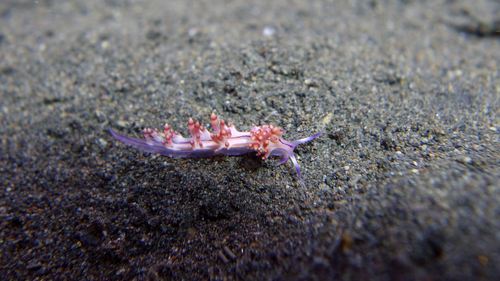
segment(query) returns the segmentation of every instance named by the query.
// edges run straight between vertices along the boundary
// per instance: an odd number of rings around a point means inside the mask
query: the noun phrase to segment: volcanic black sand
[[[500,2],[496,1],[298,1],[174,1],[96,0],[92,1],[8,0],[0,2],[0,95],[1,99],[0,212],[0,274],[4,280],[181,280],[500,280]],[[322,136],[295,149],[307,188],[301,186],[291,162],[276,168],[279,159],[262,160],[254,155],[192,159],[173,159],[136,151],[114,140],[107,129],[138,138],[145,127],[161,128],[165,122],[186,136],[189,116],[207,126],[212,111],[245,132],[255,125],[271,124],[285,128],[284,139],[295,140],[326,130]]]

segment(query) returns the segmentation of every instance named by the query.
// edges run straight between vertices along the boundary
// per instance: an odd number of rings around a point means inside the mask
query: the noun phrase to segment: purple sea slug
[[[287,141],[281,138],[284,131],[282,128],[271,125],[254,126],[250,132],[238,132],[232,123],[227,123],[223,120],[218,121],[216,114],[212,113],[210,120],[214,133],[210,133],[207,129],[198,122],[194,122],[192,118],[189,119],[188,126],[191,138],[184,138],[178,133],[172,130],[168,124],[164,124],[163,134],[156,129],[144,129],[144,139],[131,138],[119,134],[111,129],[109,131],[118,140],[127,145],[135,148],[141,151],[175,158],[186,157],[209,157],[222,154],[231,156],[242,155],[251,152],[257,152],[257,155],[262,155],[262,159],[266,159],[270,156],[277,156],[282,157],[282,161],[276,166],[283,164],[290,158],[294,165],[301,183],[303,187],[305,187],[298,164],[293,152],[296,146],[305,143],[314,139],[321,135],[324,131],[318,133],[312,136],[294,141]]]

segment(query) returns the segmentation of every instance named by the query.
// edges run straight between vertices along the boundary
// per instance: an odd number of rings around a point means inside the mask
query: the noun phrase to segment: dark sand
[[[183,2],[118,0],[94,1],[5,0],[0,2],[0,110],[1,130],[0,181],[0,274],[4,280],[105,280],[235,280],[500,280],[500,3],[496,1],[337,1],[342,4],[304,1],[187,1]],[[276,168],[277,159],[262,161],[254,155],[200,159],[173,159],[137,152],[114,140],[107,130],[112,128],[125,135],[140,137],[143,127],[161,127],[165,121],[186,136],[189,116],[207,125],[212,111],[242,130],[250,130],[253,124],[273,124],[286,128],[285,139],[295,140],[326,129],[326,134],[296,150],[307,188],[301,186],[291,162]]]

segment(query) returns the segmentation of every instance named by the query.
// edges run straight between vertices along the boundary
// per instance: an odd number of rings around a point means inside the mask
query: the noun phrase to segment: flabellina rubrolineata
[[[296,146],[312,140],[321,135],[324,131],[318,133],[312,136],[294,141],[287,141],[281,138],[284,131],[282,128],[271,125],[254,126],[250,132],[238,132],[231,123],[227,123],[223,120],[218,121],[216,114],[212,113],[210,120],[214,133],[210,133],[207,129],[198,122],[194,122],[192,118],[189,119],[188,126],[191,138],[184,138],[178,133],[172,130],[168,124],[164,125],[163,135],[156,129],[144,129],[144,139],[131,138],[119,134],[111,129],[109,129],[110,133],[118,140],[127,145],[135,148],[141,151],[175,158],[188,157],[196,158],[201,157],[209,157],[217,155],[227,155],[234,156],[241,155],[252,152],[257,152],[257,155],[262,155],[262,159],[266,159],[270,156],[275,156],[282,157],[282,161],[277,166],[283,164],[290,158],[294,165],[301,183],[303,187],[305,187],[298,164],[293,152]]]

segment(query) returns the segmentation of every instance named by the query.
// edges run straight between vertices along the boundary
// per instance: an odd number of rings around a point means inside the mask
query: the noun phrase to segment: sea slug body
[[[261,155],[262,159],[266,159],[270,156],[279,156],[283,159],[277,166],[283,164],[290,158],[294,164],[302,186],[305,187],[298,164],[293,152],[296,146],[312,140],[321,135],[323,131],[312,136],[294,141],[287,141],[281,138],[284,131],[282,128],[271,125],[254,126],[250,132],[238,132],[232,123],[227,123],[223,120],[218,120],[216,114],[212,113],[210,120],[214,133],[210,133],[207,129],[198,122],[194,122],[192,118],[189,119],[188,126],[191,138],[184,138],[178,133],[172,130],[168,124],[165,124],[162,133],[156,129],[144,129],[144,139],[131,138],[119,134],[111,129],[109,129],[110,133],[118,140],[127,145],[135,148],[141,151],[175,158],[186,157],[209,157],[221,154],[234,156],[241,155],[252,152],[257,152],[257,155]]]

